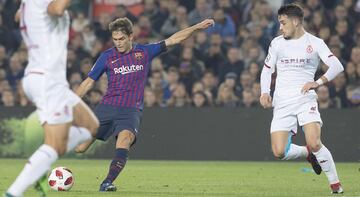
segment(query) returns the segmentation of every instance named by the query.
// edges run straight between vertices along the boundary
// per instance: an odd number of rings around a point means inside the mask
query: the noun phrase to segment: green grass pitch
[[[71,169],[74,173],[75,183],[71,191],[67,192],[49,192],[49,197],[93,197],[103,196],[107,197],[114,196],[129,197],[137,196],[141,197],[158,196],[166,197],[181,196],[212,196],[225,197],[230,196],[259,197],[263,196],[270,197],[296,197],[331,196],[326,178],[323,172],[320,176],[302,169],[311,167],[308,163],[302,162],[229,162],[199,161],[146,161],[130,160],[125,169],[115,182],[119,190],[114,193],[99,193],[98,188],[108,169],[109,161],[105,160],[60,160],[52,167],[61,166],[65,166]],[[345,192],[342,197],[356,196],[360,197],[360,163],[337,163],[338,172],[341,179]],[[3,192],[12,182],[25,164],[25,160],[0,159],[0,191]],[[25,196],[36,197],[37,193],[31,187],[28,191]]]

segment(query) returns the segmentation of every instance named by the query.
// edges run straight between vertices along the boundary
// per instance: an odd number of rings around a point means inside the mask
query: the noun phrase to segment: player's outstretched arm
[[[165,40],[165,43],[167,47],[177,44],[190,37],[195,31],[208,28],[210,26],[215,24],[214,20],[210,19],[205,19],[205,20],[192,26],[179,31],[174,34]]]
[[[47,10],[48,14],[52,15],[53,16],[62,16],[67,8],[69,7],[70,3],[71,0],[54,0],[48,5]]]
[[[86,95],[89,90],[94,86],[95,80],[91,79],[93,78],[88,77],[80,84],[81,85],[77,88],[76,93],[81,99],[84,95]]]

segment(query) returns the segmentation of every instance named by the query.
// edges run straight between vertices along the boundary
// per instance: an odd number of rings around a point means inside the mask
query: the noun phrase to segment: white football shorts
[[[30,71],[22,80],[24,91],[27,97],[36,105],[39,118],[42,125],[46,122],[49,124],[62,124],[74,121],[73,120],[73,107],[82,100],[72,91],[69,88],[66,81],[64,82],[60,82],[53,80],[48,76],[42,72],[32,72]]]
[[[273,113],[273,118],[271,124],[271,128],[270,132],[279,131],[292,131],[297,134],[297,122],[301,126],[310,123],[315,122],[319,122],[322,127],[323,123],[321,119],[320,114],[318,110],[318,103],[315,99],[305,103],[299,103],[293,104],[278,108],[275,107]]]

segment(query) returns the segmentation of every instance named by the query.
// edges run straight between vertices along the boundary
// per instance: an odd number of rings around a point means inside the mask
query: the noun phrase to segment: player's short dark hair
[[[304,17],[304,13],[303,10],[298,4],[292,3],[293,4],[289,4],[281,6],[278,11],[278,16],[283,15],[287,15],[289,17],[294,17],[298,18],[302,21]]]
[[[125,34],[129,36],[129,35],[133,33],[133,25],[131,21],[126,17],[122,17],[124,18],[119,18],[109,24],[109,29],[111,33],[115,31],[120,31]]]

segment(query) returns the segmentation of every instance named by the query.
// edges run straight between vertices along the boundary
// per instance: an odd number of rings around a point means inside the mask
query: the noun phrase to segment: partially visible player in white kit
[[[327,82],[333,79],[344,70],[338,58],[333,55],[323,40],[312,35],[304,30],[303,25],[303,12],[302,8],[295,4],[289,4],[281,7],[278,11],[278,18],[282,35],[275,38],[271,42],[266,60],[261,75],[261,91],[260,104],[266,108],[274,106],[273,117],[271,124],[271,143],[274,156],[280,159],[285,160],[293,159],[301,157],[306,157],[311,164],[316,174],[320,174],[322,169],[326,175],[331,187],[332,193],[343,193],[332,156],[328,149],[321,143],[321,131],[322,121],[318,110],[317,95],[314,89]],[[291,143],[291,136],[296,133],[297,121],[304,130],[307,146],[299,146]],[[314,76],[319,64],[320,58],[329,68],[326,73],[314,82]],[[270,94],[271,76],[275,69],[277,73],[274,97],[273,102]]]
[[[54,162],[62,155],[72,150],[79,144],[91,139],[95,136],[99,124],[97,119],[90,109],[83,103],[79,97],[70,90],[66,77],[67,48],[69,29],[69,16],[66,10],[70,3],[70,0],[22,0],[21,6],[17,14],[20,19],[20,27],[23,38],[27,46],[29,58],[24,77],[22,81],[25,92],[27,96],[36,106],[40,121],[44,130],[44,144],[39,147],[31,156],[20,174],[4,195],[5,197],[17,196],[22,196],[26,189],[34,183],[42,196],[46,195],[47,187],[46,174]]]

